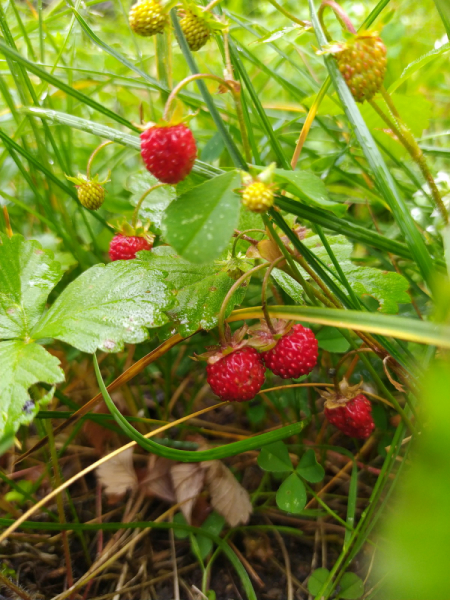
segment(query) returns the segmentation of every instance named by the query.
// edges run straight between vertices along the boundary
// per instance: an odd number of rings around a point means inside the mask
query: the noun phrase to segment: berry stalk
[[[266,262],[253,268],[242,275],[232,286],[225,297],[220,310],[218,317],[218,330],[219,334],[220,342],[223,347],[227,347],[227,342],[225,334],[225,330],[224,325],[226,308],[228,303],[232,296],[245,280],[261,269],[269,267],[271,263]]]
[[[114,141],[108,140],[98,146],[92,153],[88,161],[86,171],[86,175],[89,180],[91,177],[91,168],[94,160],[97,155],[102,149],[111,144],[115,142],[112,142]]]
[[[274,267],[277,266],[280,261],[285,260],[284,256],[281,256],[273,261],[270,265],[266,272],[264,276],[261,293],[261,297],[262,309],[268,326],[271,332],[275,334],[275,330],[269,313],[267,309],[267,303],[266,299],[267,287],[269,281],[270,275]]]
[[[303,21],[299,19],[290,13],[284,8],[275,0],[269,0],[270,4],[272,4],[277,10],[283,14],[289,19],[303,27],[310,27],[311,25],[308,21]]]
[[[169,121],[170,110],[175,99],[180,91],[187,85],[193,81],[207,79],[211,79],[218,82],[222,86],[226,87],[231,93],[235,104],[236,114],[241,134],[245,154],[247,162],[251,162],[251,153],[243,113],[240,96],[241,92],[239,83],[233,80],[226,80],[213,74],[197,73],[187,77],[177,84],[177,85],[171,92],[168,98],[164,109],[163,118],[164,121]]]
[[[343,29],[345,29],[351,33],[356,34],[356,30],[353,25],[349,17],[342,7],[333,0],[323,0],[318,12],[318,17],[324,32],[329,42],[332,39],[328,31],[324,22],[324,12],[327,7],[331,8],[335,14],[341,25]]]
[[[132,227],[136,227],[139,215],[139,212],[143,203],[143,202],[148,195],[156,189],[163,186],[168,184],[162,183],[158,183],[153,186],[146,191],[141,197],[138,202],[133,213],[132,222]]]
[[[247,234],[251,232],[257,232],[265,234],[267,233],[263,230],[261,229],[249,229],[238,233],[237,234],[232,247],[231,256],[233,259],[236,255],[236,249],[238,241],[243,238],[245,239]],[[248,242],[251,239],[247,239]],[[254,242],[250,242],[250,243],[254,243],[255,241]]]

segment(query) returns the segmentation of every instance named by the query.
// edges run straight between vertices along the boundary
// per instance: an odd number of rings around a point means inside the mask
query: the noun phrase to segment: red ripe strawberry
[[[290,378],[297,378],[303,375],[310,373],[316,364],[318,356],[318,343],[313,332],[299,324],[296,324],[289,330],[287,334],[280,338],[274,347],[267,351],[262,353],[263,358],[266,365],[275,374],[285,379]]]
[[[228,354],[216,362],[207,365],[207,380],[213,391],[222,401],[235,401],[239,402],[246,401],[253,399],[262,387],[265,379],[265,368],[260,354],[253,348],[246,346]]]
[[[191,171],[197,154],[196,142],[191,131],[184,123],[179,125],[154,126],[143,131],[141,135],[141,154],[147,169],[161,182],[169,184],[176,184],[183,180]]]
[[[145,250],[149,250],[152,248],[152,244],[147,237],[133,236],[126,236],[119,233],[114,236],[110,243],[109,254],[111,261],[122,260],[126,260],[135,259],[137,251]]]
[[[358,394],[357,396],[338,405],[337,402],[327,401],[325,405],[324,414],[328,421],[350,437],[364,439],[369,437],[373,431],[375,427],[371,412],[372,412],[371,404],[364,394]]]

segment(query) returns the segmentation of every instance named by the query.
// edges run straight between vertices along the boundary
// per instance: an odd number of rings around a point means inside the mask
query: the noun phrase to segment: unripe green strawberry
[[[103,181],[99,181],[97,174],[93,179],[89,179],[85,176],[79,173],[77,178],[66,176],[68,180],[76,184],[78,198],[81,204],[86,208],[90,210],[98,210],[103,204],[105,197],[105,192],[103,185],[108,182],[109,178]]]
[[[156,0],[140,0],[130,8],[129,21],[131,29],[137,34],[146,37],[162,32],[168,22],[168,14],[162,8],[160,3]]]
[[[261,181],[255,181],[245,187],[242,192],[242,201],[245,207],[253,212],[262,213],[267,211],[274,204],[274,196],[273,187]]]
[[[362,103],[366,100],[371,100],[375,94],[379,91],[383,84],[387,65],[386,54],[386,48],[380,37],[375,33],[366,32],[362,34],[353,36],[349,41],[341,45],[340,49],[333,52],[337,60],[339,68],[355,100]]]
[[[105,195],[105,191],[103,187],[99,184],[94,182],[87,182],[77,186],[78,198],[83,206],[91,210],[98,210],[104,201]]]
[[[205,45],[211,34],[211,30],[206,19],[190,10],[186,10],[183,17],[180,22],[180,25],[190,49],[193,51],[197,51]]]

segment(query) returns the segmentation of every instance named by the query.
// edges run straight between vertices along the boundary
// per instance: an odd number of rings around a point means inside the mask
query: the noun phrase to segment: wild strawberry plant
[[[113,495],[105,465],[128,450],[123,444],[107,455],[105,429],[126,437],[153,461],[143,476],[134,467],[131,453],[113,463],[124,479],[117,484],[121,494],[137,494],[137,513],[146,494],[176,505],[151,521],[140,520],[135,528],[175,529],[178,539],[186,535],[201,572],[202,597],[216,598],[211,579],[216,554],[224,553],[238,575],[242,593],[255,599],[254,572],[229,537],[247,529],[250,513],[315,522],[316,553],[322,535],[322,569],[308,568],[306,587],[299,581],[297,588],[318,598],[373,598],[371,568],[356,565],[396,481],[412,440],[427,430],[427,410],[421,403],[423,373],[450,345],[448,321],[449,275],[449,177],[440,168],[449,151],[439,145],[448,117],[441,107],[450,76],[445,70],[450,17],[444,0],[427,1],[418,20],[431,17],[430,34],[413,20],[411,7],[396,3],[424,39],[415,46],[387,0],[367,5],[330,0],[294,7],[271,0],[252,6],[256,22],[247,16],[247,3],[139,0],[127,11],[120,1],[105,7],[93,0],[84,4],[55,2],[46,7],[8,3],[0,9],[0,50],[5,64],[0,80],[4,119],[2,184],[3,230],[0,234],[0,443],[4,481],[28,505],[21,510],[7,503],[0,543],[8,541],[18,528],[61,529],[66,579],[53,598],[88,597],[95,578],[109,566],[100,556],[90,572],[86,539],[92,523],[66,522],[61,492],[95,469],[100,483]],[[67,478],[58,465],[83,418],[101,427],[93,447],[106,454]],[[12,463],[16,450],[28,461],[48,448],[51,460],[41,475],[54,477],[54,486],[40,503],[32,497],[39,488],[16,486]],[[220,460],[241,456],[256,461],[265,473],[251,496]],[[220,432],[233,442],[206,438],[189,438],[203,412],[229,411]],[[100,391],[80,404],[71,398],[85,355],[90,355],[88,371]],[[77,531],[88,559],[84,573],[74,575],[67,530]],[[31,519],[51,498],[58,498],[58,523],[42,523]],[[138,379],[137,400],[127,386],[126,407],[118,407],[109,392]],[[340,534],[327,564],[325,528],[330,521]],[[145,400],[155,380],[163,392],[164,404]],[[295,536],[301,529],[268,523],[268,530]],[[344,505],[332,490],[348,476]],[[288,598],[293,598],[291,565],[285,561]],[[57,455],[54,436],[72,431]],[[435,105],[416,91],[423,79]],[[15,592],[15,583],[0,570],[0,582]],[[185,428],[167,438],[157,437],[176,425]],[[228,432],[230,417],[240,430]],[[52,429],[49,418],[65,419]],[[398,590],[399,574],[390,583]]]

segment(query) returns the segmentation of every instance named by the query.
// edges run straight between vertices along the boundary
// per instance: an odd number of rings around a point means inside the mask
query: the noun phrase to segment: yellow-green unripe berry
[[[168,21],[168,15],[164,13],[159,2],[155,0],[141,0],[133,5],[129,14],[129,20],[131,29],[137,34],[146,37],[159,33],[163,31]]]
[[[197,51],[205,45],[209,38],[211,33],[211,30],[206,21],[189,10],[186,10],[185,15],[181,20],[180,25],[190,49],[193,51]]]
[[[274,204],[274,194],[271,186],[259,181],[255,181],[244,188],[242,195],[242,201],[245,207],[253,212],[262,213],[267,211]]]
[[[104,201],[105,197],[105,191],[103,187],[99,183],[88,181],[77,185],[78,198],[81,204],[85,207],[91,210],[98,210],[102,205]]]

